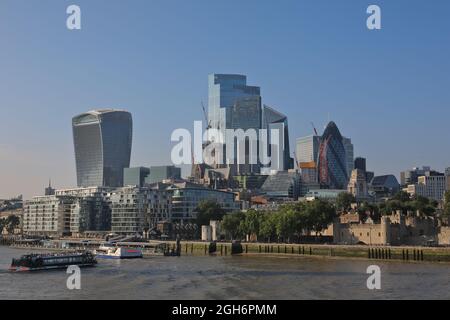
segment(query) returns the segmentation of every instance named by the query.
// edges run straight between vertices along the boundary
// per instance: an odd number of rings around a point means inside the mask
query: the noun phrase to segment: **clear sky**
[[[367,156],[369,169],[379,174],[395,173],[413,166],[429,165],[441,171],[450,164],[450,23],[450,0],[421,1],[401,0],[392,1],[366,0],[319,1],[281,0],[143,0],[121,1],[85,0],[0,0],[0,198],[23,194],[26,198],[42,193],[50,177],[57,188],[71,187],[76,184],[71,124],[72,116],[92,109],[111,107],[129,110],[134,116],[134,134],[132,165],[154,165],[170,163],[170,134],[176,128],[192,128],[194,120],[203,120],[201,101],[207,101],[207,75],[214,72],[247,74],[249,85],[260,85],[264,103],[271,105],[288,115],[292,145],[297,137],[312,133],[311,120],[322,130],[328,118],[335,121],[343,134],[353,139],[356,156]],[[82,13],[82,31],[69,31],[66,27],[66,7],[71,4],[80,5]],[[371,4],[380,5],[382,12],[382,31],[369,31],[366,26],[366,9]]]

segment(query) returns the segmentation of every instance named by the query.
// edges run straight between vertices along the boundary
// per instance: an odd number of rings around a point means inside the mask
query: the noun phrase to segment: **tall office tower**
[[[241,129],[246,132],[249,129],[255,129],[257,136],[262,123],[262,117],[261,96],[254,96],[252,97],[238,99],[230,110],[231,117],[230,126],[231,129]],[[252,148],[257,153],[252,155],[258,157],[258,148],[257,141],[253,142],[257,145],[253,148],[248,138],[246,138],[245,145],[245,150],[244,154],[240,154],[240,148],[237,142],[234,146],[234,152],[235,158],[226,160],[231,163],[234,162],[230,167],[233,175],[249,174],[254,173],[259,173],[261,167],[259,163],[251,163],[251,152]],[[240,159],[242,159],[240,164],[236,162]]]
[[[342,140],[345,149],[346,155],[346,163],[347,171],[347,175],[349,178],[354,168],[354,147],[352,143],[350,138],[343,137]]]
[[[333,189],[347,189],[348,181],[348,176],[347,172],[348,168],[346,151],[343,143],[343,139],[337,126],[334,122],[330,122],[323,133],[319,150],[318,166],[319,176],[319,182],[323,187],[327,187]]]
[[[72,121],[77,177],[77,185],[80,187],[101,186],[108,187],[119,187],[123,185],[123,169],[129,167],[131,154],[132,140],[132,115],[128,112],[109,109],[91,111],[74,117]]]
[[[255,86],[248,86],[246,76],[242,75],[224,74],[211,74],[209,77],[209,99],[208,118],[209,126],[213,129],[217,129],[224,135],[226,129],[241,129],[245,131],[249,129],[254,129],[258,135],[260,128],[280,129],[279,139],[280,145],[285,147],[276,154],[280,155],[273,160],[271,168],[275,167],[278,170],[286,170],[293,167],[293,161],[289,155],[289,149],[288,126],[287,117],[271,108],[266,106],[262,107],[261,102],[260,88]],[[223,150],[223,165],[216,165],[213,167],[220,168],[227,167],[231,169],[232,175],[239,174],[243,174],[260,173],[261,165],[253,158],[255,163],[249,164],[250,152],[250,145],[246,143],[245,154],[239,154],[237,143],[235,146],[233,159],[226,159],[226,146]],[[238,157],[246,160],[244,164],[238,164]],[[259,152],[259,148],[258,151],[256,157],[258,159]],[[271,138],[269,135],[269,142]]]
[[[247,79],[245,75],[223,74],[209,74],[209,98],[208,102],[209,106],[208,111],[208,120],[211,127],[222,131],[231,127],[231,111],[230,111],[238,100],[243,98],[260,97],[260,88],[253,86],[247,86]]]
[[[288,123],[287,116],[264,104],[263,113],[263,129],[268,129],[269,141],[272,145],[277,144],[279,148],[277,150],[271,147],[270,150],[271,162],[270,169],[277,171],[285,171],[294,168],[293,160],[290,155],[290,147]],[[275,141],[276,138],[272,136],[272,130],[278,130],[278,141]]]
[[[311,135],[304,137],[298,138],[296,142],[296,155],[298,163],[306,163],[313,162],[317,163],[318,157],[319,148],[321,140],[321,137],[316,135]]]
[[[354,161],[354,169],[358,169],[363,171],[365,172],[367,171],[366,164],[366,158],[360,157],[356,157]]]

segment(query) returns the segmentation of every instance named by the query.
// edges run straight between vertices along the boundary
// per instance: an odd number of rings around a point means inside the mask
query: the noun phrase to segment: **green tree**
[[[262,213],[258,211],[252,209],[244,213],[244,218],[241,222],[241,223],[240,227],[242,232],[246,235],[250,236],[251,235],[256,235],[258,238],[260,231],[260,227],[261,217]]]
[[[260,237],[261,237],[267,240],[268,242],[275,238],[277,234],[276,231],[276,226],[278,217],[278,213],[268,212],[264,212],[260,217],[260,228],[259,233]]]
[[[19,227],[20,225],[20,220],[18,216],[14,215],[9,215],[5,222],[5,224],[6,228],[9,234],[13,234],[15,229]]]
[[[336,200],[336,206],[338,210],[343,211],[348,210],[351,208],[351,204],[356,202],[356,201],[355,197],[351,194],[346,192],[339,193]]]
[[[0,235],[2,234],[4,229],[6,225],[6,219],[0,218]]]
[[[407,192],[403,191],[399,191],[398,193],[393,196],[391,200],[395,200],[399,201],[403,203],[405,203],[411,200],[410,197],[410,196]]]
[[[336,212],[334,207],[329,203],[325,201],[321,200],[317,200],[307,203],[305,208],[306,218],[308,230],[313,231],[318,235],[322,231],[328,228],[329,224],[333,222],[333,221],[336,216]]]
[[[196,219],[196,223],[200,229],[202,225],[209,225],[210,220],[221,220],[225,214],[225,210],[215,201],[210,200],[206,200],[199,203],[198,207],[196,209],[197,215]]]
[[[449,219],[450,217],[450,191],[448,191],[445,193],[444,200],[443,217],[447,219]]]
[[[243,213],[239,211],[234,213],[228,214],[223,217],[222,223],[222,227],[225,232],[230,236],[232,240],[238,239],[239,238],[243,236],[242,231],[240,227],[241,223],[244,219],[244,217]]]

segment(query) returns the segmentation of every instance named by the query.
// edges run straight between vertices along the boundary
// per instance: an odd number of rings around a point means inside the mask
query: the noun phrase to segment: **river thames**
[[[243,256],[211,256],[153,257],[144,259],[115,261],[111,260],[99,260],[97,267],[81,269],[81,290],[68,290],[66,284],[68,274],[63,270],[26,273],[11,273],[7,271],[13,257],[18,257],[27,251],[0,246],[0,299],[183,299],[192,300],[215,299],[369,299],[450,299],[450,264],[442,264],[391,262],[380,262],[356,260],[325,259],[298,257],[294,258]],[[365,273],[370,264],[377,264],[381,269],[382,275],[381,279],[382,289],[374,291],[367,289],[366,282],[369,276]]]

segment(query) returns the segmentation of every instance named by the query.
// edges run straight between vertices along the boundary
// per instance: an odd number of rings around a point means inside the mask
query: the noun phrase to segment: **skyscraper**
[[[99,186],[110,187],[119,187],[123,185],[123,169],[129,167],[132,143],[132,115],[128,112],[109,109],[102,109],[88,112],[74,117],[72,121],[75,155],[76,161],[77,183],[79,187]]]
[[[276,142],[284,147],[273,160],[271,165],[271,169],[276,168],[276,170],[286,170],[293,167],[293,161],[289,154],[288,122],[286,116],[271,108],[266,106],[262,107],[262,100],[259,87],[247,85],[247,79],[245,75],[225,74],[210,74],[209,79],[208,121],[210,128],[217,129],[224,135],[226,129],[241,129],[245,131],[249,129],[254,129],[258,135],[260,129],[278,129],[280,140]],[[226,159],[226,146],[223,150],[223,162],[227,165],[215,165],[216,168],[230,167],[233,175],[240,174],[261,173],[261,164],[249,163],[250,146],[245,141],[246,147],[245,155],[239,154],[239,150],[237,145],[235,145],[234,152],[234,159]],[[244,165],[240,159],[246,159]],[[255,160],[256,156],[251,159]]]
[[[346,154],[346,162],[347,172],[347,176],[350,177],[354,168],[354,147],[352,143],[350,138],[343,137],[342,140]]]
[[[333,189],[346,189],[348,184],[347,163],[347,158],[342,136],[337,126],[334,122],[330,122],[323,133],[319,150],[318,164],[319,176],[319,182],[323,187],[327,187]]]
[[[276,142],[279,147],[277,154],[273,154],[273,150],[270,150],[271,156],[271,169],[278,171],[285,171],[293,168],[293,160],[290,155],[290,146],[288,125],[288,121],[287,116],[268,106],[264,105],[263,112],[263,129],[268,129],[269,133],[269,140],[272,144]],[[274,139],[271,135],[271,130],[278,130],[279,134],[279,141],[274,141]]]
[[[354,169],[358,169],[364,171],[365,173],[367,169],[366,164],[366,158],[360,157],[356,157],[354,161]]]
[[[317,135],[311,135],[304,137],[298,138],[296,142],[296,155],[298,163],[306,163],[313,162],[317,163],[318,157],[319,148],[321,139],[321,137]]]

